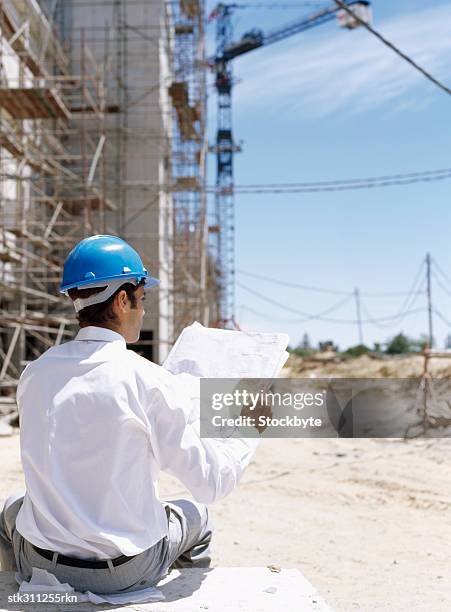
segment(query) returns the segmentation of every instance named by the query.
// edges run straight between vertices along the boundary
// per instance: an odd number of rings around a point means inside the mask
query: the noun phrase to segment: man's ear
[[[123,290],[119,291],[115,298],[115,304],[119,309],[122,312],[126,310],[128,302],[128,297],[126,292],[123,288]]]

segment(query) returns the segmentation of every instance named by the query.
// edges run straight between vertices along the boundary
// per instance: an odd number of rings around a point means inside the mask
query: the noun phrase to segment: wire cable
[[[388,187],[396,185],[404,185],[421,182],[429,182],[451,178],[451,168],[423,171],[411,173],[380,176],[358,179],[348,179],[298,183],[292,183],[246,184],[238,185],[228,188],[228,193],[305,193],[339,191],[377,187]],[[138,185],[149,190],[173,192],[176,185],[148,181],[140,181]],[[204,190],[209,193],[223,193],[223,188],[219,188],[215,185],[208,185]],[[17,175],[11,174],[4,174],[4,177]],[[199,191],[198,187],[190,191]],[[150,138],[158,138],[152,134]],[[191,189],[185,189],[187,193]]]
[[[370,181],[366,183],[352,183],[341,185],[340,184],[308,187],[268,187],[263,184],[258,187],[251,188],[243,187],[239,185],[230,188],[230,193],[239,194],[270,194],[307,193],[314,193],[335,192],[352,191],[381,188],[410,185],[420,183],[428,183],[451,179],[451,170],[445,174],[430,176],[423,175],[416,178],[410,178],[387,181]],[[210,193],[220,193],[221,189],[215,186],[209,186],[206,190]]]
[[[435,259],[436,258],[431,258],[431,263],[435,266],[438,271],[449,285],[451,286],[451,281],[450,277],[446,274],[438,263]]]
[[[410,173],[370,177],[359,179],[347,179],[310,182],[290,183],[249,184],[235,185],[230,188],[230,193],[241,194],[248,194],[255,193],[259,194],[290,193],[313,193],[324,192],[345,191],[408,185],[423,182],[434,182],[443,180],[447,180],[451,178],[451,168],[444,168],[446,169],[429,170]],[[211,193],[221,193],[221,189],[214,185],[210,185],[205,189]]]
[[[341,0],[334,0],[335,4],[355,19],[360,25],[366,29],[382,42],[386,46],[392,50],[426,78],[442,90],[449,95],[451,95],[451,89],[442,83],[413,60],[392,43],[384,37],[356,14]]]
[[[423,170],[406,173],[399,173],[387,175],[381,175],[359,178],[340,179],[302,182],[277,183],[259,184],[244,184],[237,186],[240,188],[257,188],[266,187],[270,188],[295,187],[304,187],[345,185],[351,183],[363,183],[383,181],[393,181],[398,179],[402,179],[432,176],[451,173],[451,167],[428,170]]]
[[[241,306],[241,309],[247,310],[252,312],[257,315],[268,320],[276,320],[287,323],[301,323],[313,319],[317,319],[338,309],[348,302],[353,298],[352,294],[345,298],[340,300],[335,304],[323,311],[317,315],[310,315],[305,317],[294,319],[282,319],[274,317],[271,317],[244,305]]]
[[[433,312],[448,326],[451,327],[451,321],[448,320],[437,308],[433,308]]]
[[[349,291],[343,291],[306,285],[284,281],[270,277],[237,269],[236,273],[253,278],[266,281],[278,285],[304,290],[335,295],[354,295],[354,293]],[[360,292],[361,296],[374,298],[399,297],[408,295],[411,296],[411,291],[403,291],[399,292]]]
[[[418,291],[417,285],[420,283],[424,274],[424,269],[426,265],[426,261],[423,259],[418,269],[417,273],[413,282],[410,290],[407,296],[399,310],[400,313],[407,309],[411,307],[412,303],[412,298]]]
[[[290,319],[277,317],[266,314],[245,305],[241,304],[238,308],[238,312],[243,311],[249,312],[265,320],[273,322],[276,321],[282,323],[289,324],[293,324],[302,323],[306,318],[298,318]]]
[[[424,294],[424,290],[421,290],[418,286],[424,279],[424,268],[427,262],[423,259],[418,269],[413,282],[411,288],[396,315],[395,314],[395,319],[399,319],[403,320],[414,304],[420,294]],[[386,323],[381,323],[376,317],[372,317],[365,304],[361,301],[362,307],[365,311],[366,315],[370,317],[370,322],[382,328],[391,325]]]
[[[265,295],[258,292],[239,282],[235,282],[238,286],[249,293],[259,298],[288,312],[301,315],[307,319],[315,319],[331,323],[354,325],[359,322],[357,319],[338,319],[325,317],[321,314],[314,315],[310,313],[306,313],[292,308],[270,298]],[[377,319],[367,320],[362,320],[361,323],[373,323],[376,321],[381,321],[394,320],[400,318],[399,314],[394,316],[381,317]],[[410,315],[419,312],[423,312],[427,310],[426,308],[421,308],[402,313],[402,317],[408,314]]]
[[[307,313],[290,307],[275,300],[273,300],[267,296],[257,291],[251,289],[242,283],[236,280],[236,285],[244,289],[250,293],[278,307],[282,308],[288,312],[291,312],[302,316],[304,320],[317,319],[321,317],[325,314],[329,313],[336,309],[348,301],[353,298],[352,294],[347,294],[345,298],[341,298],[338,303],[334,305],[326,311],[324,313],[316,314]]]
[[[440,278],[433,269],[431,275],[434,279],[439,287],[450,297],[451,297],[451,292],[442,282]]]
[[[248,3],[248,2],[240,4],[235,4],[234,7],[239,9],[244,8],[272,10],[275,9],[299,9],[305,7],[313,7],[317,8],[324,3],[319,0],[317,1],[309,1],[293,3],[280,3],[276,2],[272,3],[252,2]]]
[[[354,295],[350,292],[329,289],[306,285],[297,284],[268,277],[258,274],[247,272],[239,269],[235,271],[242,275],[243,275],[257,279],[267,281],[277,285],[295,288],[305,290],[336,295],[350,295]]]
[[[364,312],[366,317],[368,317],[367,321],[371,323],[380,328],[386,328],[392,326],[396,323],[397,325],[404,320],[405,317],[412,313],[412,308],[417,300],[420,294],[425,294],[424,290],[411,294],[414,296],[413,300],[409,303],[409,307],[405,311],[400,311],[394,316],[393,320],[389,320],[381,323],[378,319],[372,316],[363,300],[361,298],[360,303],[361,307]],[[420,310],[426,310],[425,308]]]

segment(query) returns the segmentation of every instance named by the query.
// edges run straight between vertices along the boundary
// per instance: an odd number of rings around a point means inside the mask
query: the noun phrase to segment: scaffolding
[[[207,250],[208,230],[206,192],[206,154],[207,150],[206,131],[206,60],[204,27],[205,9],[203,0],[181,0],[179,5],[172,3],[174,39],[172,49],[173,81],[168,89],[173,104],[174,124],[172,147],[174,225],[173,236],[174,268],[174,313],[176,334],[195,319],[207,325],[210,317],[207,270],[208,254]]]
[[[142,255],[145,266],[162,279],[160,291],[150,292],[149,317],[136,350],[145,356],[160,362],[182,328],[197,319],[206,325],[213,318],[208,289],[211,273],[207,251],[206,152],[206,102],[205,9],[203,0],[141,0],[76,0],[9,0],[0,3],[0,404],[13,401],[18,379],[25,365],[50,347],[72,337],[77,329],[71,304],[58,293],[63,263],[69,249],[81,238],[96,233],[118,234],[133,244]]]
[[[55,27],[37,2],[24,0],[1,2],[0,17],[0,329],[0,403],[12,402],[20,373],[27,363],[52,346],[73,335],[75,323],[72,310],[58,292],[63,262],[69,247],[86,234],[106,232],[105,211],[115,207],[105,196],[104,169],[101,144],[105,140],[104,129],[105,102],[102,68],[94,61],[87,46],[83,44],[80,49],[80,71],[72,73],[70,59],[60,43]]]

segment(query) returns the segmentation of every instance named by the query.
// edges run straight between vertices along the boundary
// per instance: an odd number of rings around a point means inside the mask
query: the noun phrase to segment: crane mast
[[[232,13],[234,6],[222,4],[217,7],[218,14],[216,30],[215,85],[217,93],[217,129],[215,145],[209,150],[216,153],[215,221],[212,234],[213,254],[216,265],[216,276],[219,285],[217,299],[219,309],[216,324],[226,328],[234,319],[235,304],[234,259],[235,250],[234,243],[233,156],[241,149],[234,143],[232,131],[232,67],[230,62],[225,59],[225,51],[232,43]]]
[[[231,60],[263,46],[269,45],[328,22],[337,17],[340,26],[352,30],[361,24],[344,11],[335,3],[299,20],[265,34],[260,29],[254,29],[244,34],[239,41],[233,42],[232,16],[235,9],[245,8],[245,5],[219,3],[209,17],[216,20],[216,52],[212,63],[214,68],[217,97],[217,124],[216,141],[209,151],[216,154],[216,175],[214,215],[214,225],[210,226],[212,253],[215,262],[218,287],[217,295],[218,313],[216,324],[223,327],[235,326],[235,258],[234,227],[235,221],[233,163],[235,153],[242,149],[234,142],[232,124],[232,99],[233,77]],[[371,20],[370,2],[362,0],[344,1],[359,18],[367,22]]]

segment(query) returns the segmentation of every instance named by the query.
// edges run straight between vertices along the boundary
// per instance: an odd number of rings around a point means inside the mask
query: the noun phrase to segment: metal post
[[[355,295],[356,307],[357,320],[358,330],[359,345],[363,345],[363,332],[361,315],[360,298],[359,292],[358,288],[355,288],[354,295]]]
[[[431,258],[428,252],[426,256],[427,278],[427,289],[428,311],[428,327],[429,329],[428,333],[429,339],[429,348],[432,349],[433,345],[433,329],[432,308],[431,285]]]

